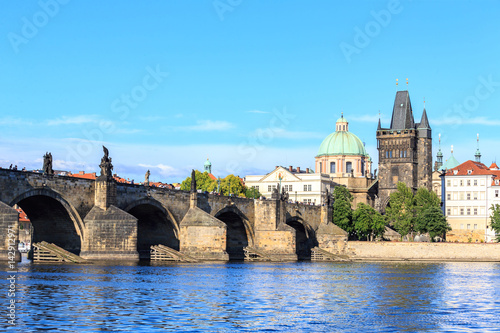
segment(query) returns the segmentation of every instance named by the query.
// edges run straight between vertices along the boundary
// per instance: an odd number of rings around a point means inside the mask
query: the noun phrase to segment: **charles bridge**
[[[227,260],[244,258],[244,249],[251,248],[262,253],[267,253],[281,260],[311,259],[311,248],[318,248],[333,254],[343,253],[347,240],[346,233],[331,222],[331,210],[329,206],[313,206],[287,202],[286,195],[277,193],[271,199],[265,200],[223,196],[212,194],[184,191],[130,184],[117,183],[111,176],[111,159],[106,155],[101,162],[101,175],[94,180],[55,175],[50,172],[39,173],[13,170],[0,169],[0,258],[6,261],[9,243],[7,228],[14,226],[14,230],[18,231],[18,212],[12,207],[18,205],[26,212],[33,225],[33,243],[47,241],[90,260],[133,260],[149,258],[151,246],[163,245],[195,258],[203,260]]]

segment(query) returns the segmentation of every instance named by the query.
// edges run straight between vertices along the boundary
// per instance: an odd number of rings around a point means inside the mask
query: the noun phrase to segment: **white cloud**
[[[177,129],[191,131],[223,131],[231,129],[235,127],[232,123],[225,121],[200,120],[198,120],[196,125],[189,126],[177,127]]]
[[[51,126],[64,125],[78,125],[88,123],[96,123],[98,120],[97,116],[93,115],[81,115],[77,116],[71,116],[73,117],[64,116],[60,118],[52,119],[47,121],[47,125]]]
[[[446,117],[448,118],[434,119],[431,121],[431,125],[454,125],[471,124],[491,126],[500,126],[500,120],[493,119],[489,119],[486,117],[476,117],[472,118],[460,117]]]
[[[16,118],[9,116],[8,117],[0,118],[0,125],[5,126],[11,125],[14,126],[23,125],[23,126],[27,125],[31,125],[33,124],[31,121],[25,120],[21,118]]]
[[[246,111],[249,113],[264,114],[268,114],[271,112],[256,110],[252,110],[250,111]]]
[[[141,164],[140,162],[139,166],[145,168],[146,168],[152,171],[157,170],[162,176],[167,177],[174,177],[179,175],[179,170],[171,166],[163,164],[158,164],[154,165],[150,164]]]

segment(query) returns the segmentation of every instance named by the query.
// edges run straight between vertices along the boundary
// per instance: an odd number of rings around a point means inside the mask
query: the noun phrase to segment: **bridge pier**
[[[96,179],[95,186],[95,197],[94,206],[84,219],[85,231],[80,256],[85,259],[94,260],[131,260],[135,261],[139,260],[139,254],[137,250],[137,219],[128,213],[116,207],[116,182],[112,178],[100,176]]]
[[[292,261],[297,260],[296,245],[296,231],[285,223],[286,210],[284,201],[278,199],[276,200],[255,200],[255,243],[254,245],[257,249],[271,254],[275,257],[285,261]]]
[[[19,214],[15,209],[0,201],[0,261],[11,261],[13,260],[19,262],[21,261],[21,256],[18,250],[19,236],[18,224]],[[9,256],[9,252],[14,254],[14,258],[11,256]]]

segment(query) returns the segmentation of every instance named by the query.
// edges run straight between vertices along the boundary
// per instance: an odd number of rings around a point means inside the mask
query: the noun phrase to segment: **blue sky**
[[[117,174],[141,181],[147,169],[151,169],[151,179],[172,182],[183,180],[192,168],[201,169],[208,155],[216,176],[265,174],[277,165],[313,167],[315,155],[323,139],[333,130],[341,111],[350,122],[350,130],[360,137],[377,164],[375,131],[380,110],[383,126],[389,127],[395,91],[409,89],[416,122],[420,121],[424,99],[433,134],[434,157],[437,151],[438,132],[442,134],[442,148],[446,159],[452,144],[459,162],[473,158],[476,147],[476,133],[480,133],[480,148],[486,165],[498,157],[500,89],[500,1],[240,1],[236,0],[184,1],[124,1],[116,2],[42,0],[38,2],[1,1],[0,26],[0,165],[7,168],[11,163],[30,168],[41,168],[44,152],[53,152],[55,169],[97,172],[103,145],[108,146]]]

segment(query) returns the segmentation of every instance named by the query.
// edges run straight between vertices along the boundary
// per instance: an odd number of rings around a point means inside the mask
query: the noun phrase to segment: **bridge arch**
[[[230,260],[244,260],[244,253],[243,248],[249,246],[253,247],[255,238],[253,229],[247,217],[234,205],[230,205],[221,209],[214,214],[215,217],[225,223],[227,227],[226,238],[226,251],[228,252]]]
[[[299,216],[294,216],[286,219],[286,224],[290,226],[296,230],[296,253],[299,260],[311,260],[311,249],[317,245],[317,242],[315,232],[311,225],[304,220]]]
[[[67,250],[75,253],[79,253],[81,249],[81,244],[85,237],[85,230],[83,221],[75,207],[60,194],[52,189],[44,188],[36,188],[27,191],[19,195],[8,204],[11,206],[18,205],[28,216],[33,227],[33,242],[46,241],[62,247]]]
[[[150,259],[150,246],[159,244],[167,246],[179,251],[179,235],[180,233],[179,226],[175,218],[168,208],[158,201],[149,197],[145,197],[135,201],[128,205],[125,209],[128,213],[132,215],[138,219],[137,228],[137,249],[141,259]]]

